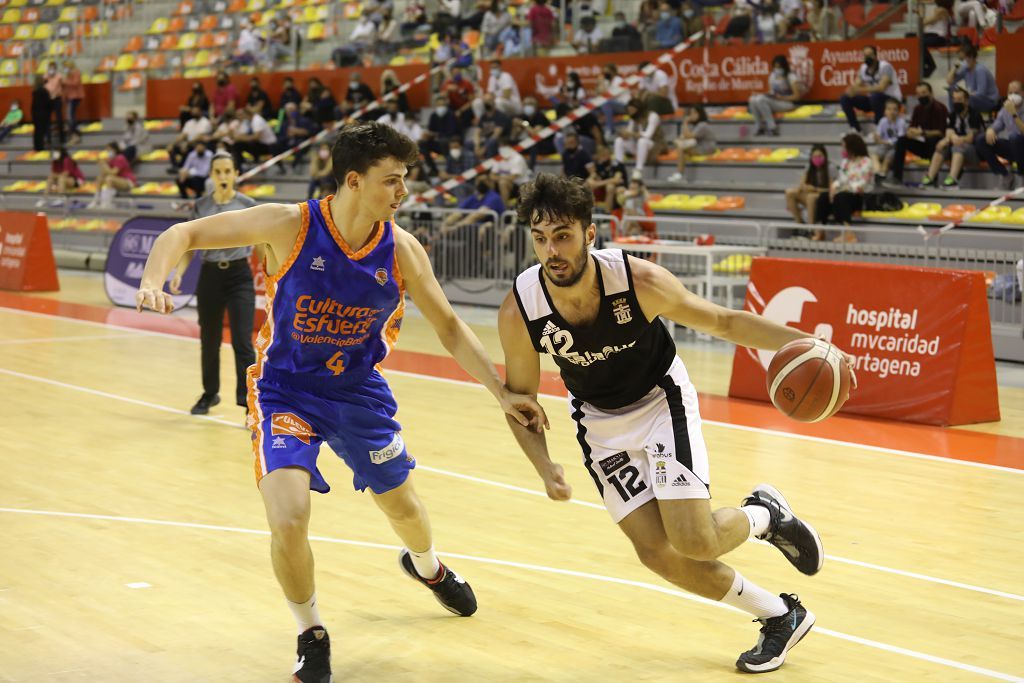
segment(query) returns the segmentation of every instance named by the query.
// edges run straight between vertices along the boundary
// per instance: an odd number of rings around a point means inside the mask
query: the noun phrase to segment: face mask
[[[226,85],[228,81],[225,79],[218,79],[217,84],[218,82],[218,85],[222,86]]]
[[[353,90],[357,90],[359,87],[359,81],[350,81],[349,88],[349,89]]]
[[[875,58],[871,57],[865,57],[864,62],[864,64],[868,66],[869,68],[874,66],[875,65],[877,60]]]
[[[841,149],[841,156],[844,160],[849,158],[849,154],[847,150],[843,149],[842,151]]]
[[[454,77],[454,81],[457,83],[461,82],[463,77],[462,76],[461,74],[456,74]]]
[[[1020,107],[1024,101],[1024,97],[1017,93],[1012,93],[1008,95],[1008,99],[1013,102],[1015,106]]]
[[[485,110],[488,112],[493,112],[496,106],[492,103],[488,103],[486,104],[485,105]]]
[[[321,150],[319,153],[319,157],[324,160],[328,159],[330,155],[330,151],[328,150]]]
[[[446,115],[448,111],[448,107],[446,106],[440,106],[435,108],[435,111],[438,116],[442,116],[442,117]]]
[[[476,189],[479,194],[486,194],[489,190],[489,186],[484,182],[480,182],[476,184]]]
[[[684,9],[683,12],[684,17],[688,18],[688,19],[693,17],[695,13],[693,10],[689,9]]]
[[[462,148],[451,148],[449,153],[452,158],[456,160],[460,159],[462,155]]]
[[[773,74],[778,77],[784,77],[785,73],[784,69],[780,68],[776,68],[773,70]]]
[[[10,110],[13,111],[17,110],[18,109],[18,105],[13,103],[10,106]]]
[[[811,164],[816,167],[822,167],[825,163],[825,158],[818,156],[820,157],[812,157]]]
[[[928,96],[918,97],[918,101],[921,106],[927,106],[930,104],[931,100],[932,99]]]
[[[624,21],[617,21],[616,23],[615,21],[615,26],[620,29],[624,29],[626,26],[626,22]]]
[[[953,107],[954,112],[958,113],[959,114],[964,112],[965,106],[963,103],[955,103],[954,102]]]
[[[660,18],[663,20],[668,20],[670,16],[670,12],[663,11],[661,12],[660,13]]]
[[[493,67],[492,70],[492,74],[496,77],[500,76],[502,72],[501,68],[497,67]]]
[[[528,116],[533,116],[536,112],[536,107],[527,104],[524,108],[524,114]]]

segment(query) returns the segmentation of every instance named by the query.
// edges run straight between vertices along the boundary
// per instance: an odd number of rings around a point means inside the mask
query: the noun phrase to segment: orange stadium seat
[[[230,39],[230,35],[226,32],[221,32],[214,34],[214,44],[218,47],[224,47],[229,43]]]
[[[0,40],[4,41],[8,41],[12,38],[14,34],[14,30],[13,26],[8,25],[4,24],[0,24]]]
[[[160,42],[159,49],[162,50],[172,50],[176,48],[179,40],[179,36],[175,34],[166,34]]]
[[[247,4],[247,0],[231,0],[230,4],[228,5],[227,12],[232,13],[240,13],[245,11]]]
[[[143,40],[141,36],[135,35],[130,38],[121,52],[137,52],[141,50],[143,46]]]
[[[174,16],[185,16],[190,15],[193,11],[194,7],[193,3],[189,0],[184,0],[179,3],[177,7],[172,14]]]
[[[40,19],[40,13],[38,8],[27,8],[22,12],[21,21],[23,23],[37,23]]]
[[[106,72],[111,71],[116,64],[117,57],[111,55],[107,55],[102,58],[101,62],[97,65],[96,70],[98,72]]]
[[[167,57],[166,53],[158,52],[151,55],[148,68],[152,70],[157,70],[165,68],[167,64]]]
[[[172,18],[169,22],[167,26],[166,32],[173,33],[179,33],[185,29],[185,18],[178,16]]]
[[[89,6],[85,7],[83,11],[83,19],[86,21],[95,21],[99,19],[99,9],[95,6]]]
[[[218,19],[217,15],[211,14],[203,17],[199,25],[198,30],[202,32],[206,32],[213,31],[217,26]]]
[[[141,74],[137,73],[132,73],[127,75],[123,83],[119,86],[118,90],[121,92],[127,92],[141,89],[144,84],[144,80]]]
[[[197,47],[201,49],[207,49],[215,47],[215,42],[213,33],[204,33],[200,35],[197,43]]]

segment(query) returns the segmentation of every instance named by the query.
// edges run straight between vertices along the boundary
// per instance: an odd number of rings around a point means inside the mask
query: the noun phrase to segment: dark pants
[[[874,115],[874,121],[876,125],[884,115],[885,102],[888,97],[884,92],[876,92],[869,95],[850,96],[845,94],[840,97],[840,104],[843,111],[851,128],[860,131],[861,129],[854,109],[865,111],[872,111]]]
[[[51,98],[51,110],[56,119],[56,131],[60,142],[60,146],[64,146],[66,140],[66,136],[64,126],[64,102],[63,98]]]
[[[51,114],[48,110],[44,111],[37,111],[33,110],[32,114],[33,126],[33,147],[35,151],[42,151],[47,149],[50,127],[50,122]]]
[[[1008,139],[1004,138],[998,138],[995,144],[991,145],[986,141],[984,132],[975,137],[975,148],[980,159],[986,162],[993,173],[1000,176],[1006,176],[1009,171],[997,157],[1002,157],[1010,161],[1012,171],[1012,164],[1016,161],[1018,173],[1024,175],[1024,136],[1014,136]]]
[[[255,295],[252,272],[246,259],[228,262],[228,267],[222,269],[217,262],[203,262],[196,291],[200,331],[202,378],[204,395],[209,397],[220,393],[220,348],[222,340],[224,311],[227,310],[235,359],[236,379],[236,404],[246,406],[246,370],[256,361],[252,339],[254,321]]]
[[[903,178],[903,173],[905,162],[905,158],[907,151],[913,152],[919,157],[930,161],[938,141],[938,138],[929,138],[924,141],[909,138],[904,136],[899,138],[896,143],[894,151],[894,159],[891,168],[891,170],[896,181],[901,182]]]
[[[199,176],[189,176],[183,181],[179,180],[177,184],[181,198],[189,199],[188,190],[192,190],[196,197],[200,197],[204,194],[207,177]]]
[[[848,192],[838,192],[832,201],[829,197],[828,192],[823,192],[817,196],[815,211],[815,219],[817,223],[826,224],[830,215],[834,217],[834,222],[838,224],[851,224],[853,213],[863,209],[863,194]]]
[[[936,68],[936,64],[930,52],[929,48],[946,46],[948,43],[946,37],[931,33],[925,33],[923,36],[924,50],[924,77],[929,78]],[[916,34],[907,34],[906,37],[913,38],[917,38]]]
[[[69,134],[79,135],[77,116],[77,111],[82,101],[80,98],[68,100],[68,107],[69,111],[68,118]]]
[[[0,125],[0,142],[6,139],[13,131],[16,126]]]

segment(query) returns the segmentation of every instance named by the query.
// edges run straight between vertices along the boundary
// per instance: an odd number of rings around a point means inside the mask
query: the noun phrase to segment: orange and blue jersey
[[[404,287],[396,256],[395,227],[391,221],[378,222],[367,245],[354,252],[345,242],[333,220],[328,199],[300,204],[302,221],[295,246],[276,274],[266,277],[267,320],[256,339],[257,362],[249,369],[249,404],[257,480],[279,467],[299,466],[311,473],[311,489],[326,493],[330,488],[315,465],[321,442],[326,441],[354,472],[354,487],[382,493],[402,484],[416,463],[406,452],[399,423],[393,419],[398,407],[378,367],[396,342],[404,311]]]

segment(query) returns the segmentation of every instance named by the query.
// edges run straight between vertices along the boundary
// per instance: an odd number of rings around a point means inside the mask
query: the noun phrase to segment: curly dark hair
[[[371,167],[382,160],[392,158],[399,160],[409,166],[419,163],[419,150],[416,143],[390,126],[374,122],[344,126],[340,131],[331,151],[334,177],[340,187],[344,186],[344,180],[348,173],[354,171],[362,175]]]
[[[517,220],[521,223],[531,226],[544,221],[564,220],[569,222],[580,221],[584,229],[591,225],[594,201],[592,192],[584,183],[582,179],[546,173],[539,173],[534,181],[524,184],[520,189],[517,211]]]

